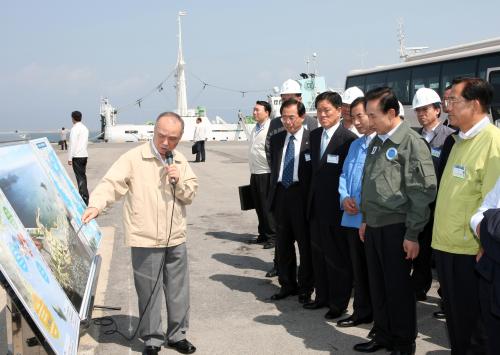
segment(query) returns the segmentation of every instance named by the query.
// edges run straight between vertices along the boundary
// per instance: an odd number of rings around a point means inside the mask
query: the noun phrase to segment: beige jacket
[[[134,247],[166,247],[172,213],[173,199],[171,185],[167,182],[165,169],[160,161],[154,156],[150,141],[129,151],[121,156],[112,166],[91,194],[89,203],[89,207],[95,207],[101,212],[107,205],[125,196],[125,200],[123,208],[123,217],[126,245]],[[186,241],[186,213],[185,206],[191,203],[196,193],[198,185],[197,179],[184,156],[179,151],[174,151],[174,164],[178,166],[180,173],[180,177],[175,189],[176,202],[174,210],[171,236],[167,246],[180,245]]]

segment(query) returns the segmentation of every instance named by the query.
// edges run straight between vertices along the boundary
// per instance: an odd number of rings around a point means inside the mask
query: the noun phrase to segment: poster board
[[[86,206],[78,191],[72,182],[65,169],[47,138],[34,139],[30,141],[35,153],[42,162],[42,165],[51,179],[59,194],[67,208],[77,228],[82,232],[86,242],[86,246],[92,255],[95,255],[101,240],[102,234],[95,220],[92,221],[82,226],[82,216],[86,208]]]
[[[24,227],[30,236],[54,276],[77,311],[82,313],[82,304],[93,278],[91,271],[94,255],[88,245],[88,240],[79,229],[79,223],[72,214],[51,178],[29,142],[0,146],[0,187]]]
[[[30,237],[4,194],[0,188],[0,271],[31,318],[53,351],[57,354],[72,355],[77,353],[79,334],[80,319],[76,310],[57,281],[48,267],[38,248]]]

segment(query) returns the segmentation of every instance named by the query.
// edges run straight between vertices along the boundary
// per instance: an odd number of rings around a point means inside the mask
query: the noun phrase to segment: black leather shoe
[[[440,310],[441,311],[437,311],[433,313],[434,318],[439,319],[446,319],[446,315],[445,315],[444,311]]]
[[[265,277],[269,278],[274,277],[278,276],[277,275],[277,270],[274,268],[272,268],[272,269],[268,271],[265,275]]]
[[[422,291],[417,291],[415,294],[416,300],[419,301],[426,301],[427,299],[427,297],[426,292]]]
[[[271,249],[275,247],[275,245],[274,241],[268,241],[264,243],[263,248],[264,249]]]
[[[379,343],[374,340],[370,340],[369,342],[361,343],[354,345],[353,349],[356,351],[360,352],[369,353],[375,352],[381,349],[387,349],[387,347]]]
[[[335,319],[340,317],[346,310],[341,311],[335,310],[330,309],[325,315],[324,318],[330,320]]]
[[[156,346],[146,346],[143,351],[142,354],[145,355],[158,355],[161,348]]]
[[[372,327],[372,328],[369,333],[368,332],[367,338],[372,339],[375,337],[376,333],[375,327]]]
[[[356,326],[360,324],[370,323],[373,321],[372,317],[358,318],[352,315],[350,317],[340,320],[337,322],[337,326],[342,327],[351,327]]]
[[[250,244],[262,244],[267,242],[268,240],[269,239],[261,236],[260,236],[255,239],[248,240],[247,243]]]
[[[301,293],[303,294],[299,294],[298,298],[298,302],[302,304],[306,304],[311,302],[311,294],[309,293]]]
[[[314,302],[309,302],[304,304],[303,307],[305,309],[313,310],[322,308],[327,307],[324,304],[316,301],[312,301]]]
[[[281,291],[271,296],[271,300],[273,300],[274,301],[283,299],[289,296],[297,295],[297,291],[295,290],[289,291],[279,290]]]
[[[180,353],[185,354],[191,354],[195,352],[197,348],[186,339],[184,339],[174,343],[168,343],[168,346],[176,350]]]

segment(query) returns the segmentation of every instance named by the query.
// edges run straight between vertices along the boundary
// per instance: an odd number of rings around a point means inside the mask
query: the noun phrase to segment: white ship
[[[208,136],[208,140],[225,141],[231,140],[235,141],[247,140],[247,135],[253,126],[246,125],[241,119],[239,123],[228,123],[218,116],[212,121],[207,118],[205,109],[201,107],[194,109],[188,109],[186,89],[186,81],[184,68],[185,64],[183,57],[182,47],[181,26],[181,17],[187,14],[182,11],[178,13],[178,37],[179,41],[178,56],[176,70],[177,109],[175,111],[183,118],[185,125],[184,133],[181,140],[187,141],[192,140],[194,135],[194,130],[197,118],[201,116],[203,123],[207,126]],[[118,124],[116,109],[111,105],[109,98],[102,98],[100,105],[101,127],[101,138],[106,142],[129,142],[146,141],[152,139],[154,128],[154,123],[141,125],[135,124]]]

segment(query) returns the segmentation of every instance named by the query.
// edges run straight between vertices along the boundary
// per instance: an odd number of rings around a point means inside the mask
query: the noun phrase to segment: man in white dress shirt
[[[76,177],[79,192],[85,204],[88,204],[89,198],[89,193],[87,187],[86,169],[88,157],[87,149],[89,132],[86,126],[81,122],[82,118],[81,112],[77,111],[73,111],[71,114],[73,126],[70,132],[68,155],[68,165],[72,166]]]

